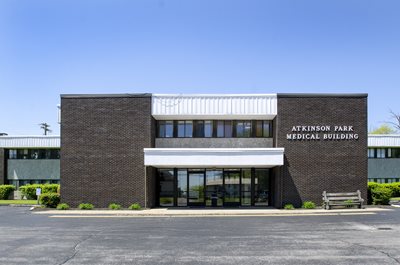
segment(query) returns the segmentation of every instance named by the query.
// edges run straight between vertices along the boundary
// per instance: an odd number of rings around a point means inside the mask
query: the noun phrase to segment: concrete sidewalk
[[[102,216],[111,216],[122,217],[126,216],[137,217],[152,217],[195,216],[286,216],[325,215],[346,215],[369,214],[374,214],[379,211],[392,211],[392,209],[388,208],[369,207],[365,209],[335,209],[331,210],[317,209],[297,209],[293,210],[273,209],[203,209],[187,209],[165,208],[158,208],[135,211],[131,210],[110,210],[106,209],[92,210],[46,210],[34,211],[34,214],[41,214],[56,216]]]

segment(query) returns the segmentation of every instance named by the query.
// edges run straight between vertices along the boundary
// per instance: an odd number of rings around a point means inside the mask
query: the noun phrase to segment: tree
[[[383,124],[379,127],[374,129],[375,130],[370,131],[370,134],[392,134],[396,132],[392,127],[387,124]]]
[[[396,130],[400,130],[400,114],[397,114],[391,110],[390,109],[390,113],[393,120],[394,118],[395,122],[388,122],[392,125],[393,125]]]
[[[44,130],[44,135],[47,135],[48,131],[49,133],[53,131],[50,129],[49,130],[50,125],[46,123],[41,123],[39,124],[40,128]]]

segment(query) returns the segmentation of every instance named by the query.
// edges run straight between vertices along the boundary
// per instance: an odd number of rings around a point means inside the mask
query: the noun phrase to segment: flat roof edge
[[[315,98],[319,97],[322,98],[327,97],[356,98],[364,98],[368,97],[368,93],[278,93],[277,96],[279,98]]]
[[[135,98],[152,97],[152,94],[150,93],[123,93],[119,94],[61,94],[60,97],[63,98],[130,98],[134,97]]]

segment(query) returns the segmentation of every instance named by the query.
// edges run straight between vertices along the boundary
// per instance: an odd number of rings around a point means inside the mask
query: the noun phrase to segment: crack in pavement
[[[65,264],[69,261],[73,259],[77,254],[79,251],[78,247],[83,243],[88,240],[100,234],[102,231],[97,232],[99,233],[92,234],[81,240],[74,245],[73,250],[74,252],[63,261],[62,262],[57,264],[57,265],[61,265]]]
[[[342,240],[337,240],[339,241],[348,244],[352,246],[356,246],[365,248],[374,250],[382,254],[383,254],[394,261],[398,264],[400,264],[400,260],[392,256],[388,253],[375,247],[361,244],[359,243],[354,243]]]

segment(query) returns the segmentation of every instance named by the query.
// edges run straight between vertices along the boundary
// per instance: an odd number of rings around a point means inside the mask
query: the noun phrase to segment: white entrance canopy
[[[145,166],[164,167],[174,167],[178,168],[187,167],[199,167],[203,168],[208,167],[226,167],[230,168],[241,167],[248,167],[269,168],[283,165],[284,161],[284,148],[144,148],[144,162]]]

